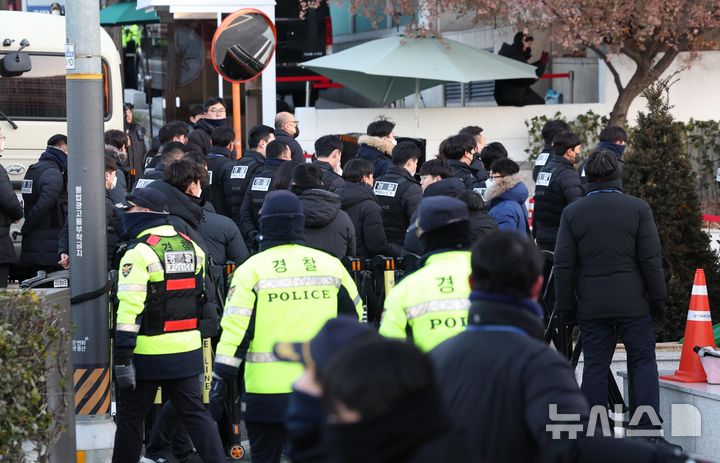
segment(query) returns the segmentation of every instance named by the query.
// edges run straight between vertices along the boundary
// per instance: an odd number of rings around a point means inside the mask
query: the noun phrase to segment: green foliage
[[[691,164],[697,175],[696,185],[700,198],[703,213],[714,214],[720,213],[720,193],[716,179],[720,160],[720,121],[696,121],[691,119],[684,127],[687,137],[687,142]]]
[[[534,160],[541,152],[544,145],[544,141],[541,134],[542,128],[547,121],[554,120],[561,120],[566,122],[570,125],[571,129],[580,139],[585,148],[594,146],[598,141],[598,137],[601,130],[608,124],[609,118],[598,114],[590,110],[587,113],[579,115],[575,120],[569,121],[560,112],[556,112],[552,117],[544,116],[537,116],[525,121],[529,136],[529,148],[525,150],[529,155],[529,160]],[[583,161],[583,156],[580,156],[579,162]]]
[[[706,273],[711,307],[717,308],[720,301],[720,269],[718,265],[718,256],[711,250],[708,235],[703,232],[700,211],[700,203],[696,187],[696,175],[692,170],[688,153],[688,139],[684,126],[673,120],[666,96],[670,80],[663,80],[652,85],[642,94],[648,101],[648,113],[640,113],[636,119],[637,126],[632,132],[623,170],[623,183],[626,193],[645,199],[652,208],[660,237],[668,294],[665,323],[658,327],[658,338],[663,341],[673,341],[682,337],[687,316],[690,293],[696,268],[703,268]]]
[[[60,397],[59,406],[49,407],[47,379],[53,370],[62,378],[66,376],[67,370],[66,359],[70,333],[62,325],[53,308],[32,292],[6,291],[0,293],[0,367],[2,374],[0,385],[0,461],[19,462],[24,460],[21,448],[23,442],[32,443],[38,452],[37,461],[48,462],[49,452],[62,431],[62,417],[66,406]]]

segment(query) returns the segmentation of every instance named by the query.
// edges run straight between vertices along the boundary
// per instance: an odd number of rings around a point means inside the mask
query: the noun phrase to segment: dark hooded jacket
[[[347,213],[341,209],[340,196],[321,189],[308,189],[293,187],[292,191],[298,196],[302,204],[305,217],[305,236],[307,245],[327,251],[339,258],[356,255],[356,238],[354,225]]]
[[[276,140],[279,140],[287,144],[291,151],[292,160],[296,162],[303,163],[305,162],[304,151],[302,147],[298,141],[292,135],[285,131],[281,129],[275,129],[274,134]]]
[[[30,166],[23,182],[23,196],[25,221],[22,227],[22,249],[19,264],[24,265],[54,266],[58,260],[58,239],[68,213],[67,178],[67,155],[60,149],[53,147],[48,147],[40,157],[38,162]]]
[[[383,211],[383,221],[388,241],[398,247],[402,246],[406,232],[411,222],[411,218],[419,206],[423,193],[422,188],[414,178],[405,168],[398,166],[392,166],[384,176],[376,178],[374,190]]]
[[[227,184],[230,178],[234,164],[234,153],[225,147],[217,146],[212,146],[208,158],[209,194],[207,200],[212,203],[216,213],[230,218],[230,210],[229,199],[226,195]]]
[[[349,216],[354,226],[357,244],[357,251],[355,255],[359,257],[370,257],[381,254],[395,256],[399,255],[397,248],[392,246],[387,243],[383,222],[381,208],[373,192],[372,187],[364,183],[356,183],[346,182],[344,186],[337,190],[341,203],[341,207]]]
[[[610,142],[601,142],[597,145],[596,149],[602,149],[607,150],[613,153],[616,157],[620,179],[622,179],[622,172],[624,165],[624,161],[623,156],[627,145],[620,145]],[[585,172],[586,159],[580,165],[577,170],[580,174],[581,181],[584,186],[587,182],[587,178]]]
[[[168,212],[170,213],[169,220],[176,230],[185,234],[200,247],[207,254],[208,248],[200,231],[200,225],[204,214],[203,207],[193,198],[163,180],[156,180],[149,184],[146,188],[154,188],[164,193],[167,198]]]
[[[484,188],[485,184],[484,180],[488,177],[485,174],[485,179],[480,180],[477,175],[478,171],[474,169],[469,165],[457,160],[448,160],[448,163],[453,171],[453,177],[460,179],[463,183],[464,187],[469,190],[473,190],[477,188]]]
[[[392,160],[391,156],[394,145],[390,141],[380,137],[365,135],[358,137],[358,143],[357,158],[367,160],[373,163],[374,167],[374,179],[386,174],[392,166]]]
[[[581,198],[584,193],[580,178],[571,161],[562,156],[552,155],[545,166],[541,169],[536,180],[534,213],[533,218],[533,230],[538,244],[542,249],[553,250],[560,222],[560,218],[565,207]]]
[[[0,166],[0,264],[15,263],[16,259],[15,251],[12,240],[9,235],[11,224],[23,217],[23,208],[15,193],[8,175],[4,167]]]
[[[540,171],[547,163],[551,157],[554,152],[552,145],[545,144],[543,147],[536,160],[532,172],[533,182],[536,182],[538,175]]]
[[[497,222],[499,230],[505,230],[514,231],[524,234],[529,233],[528,222],[528,213],[524,202],[528,199],[528,190],[517,173],[497,180],[497,186],[489,188],[486,192],[485,198],[490,204],[490,210],[489,215]]]
[[[236,222],[246,241],[248,247],[252,247],[256,245],[256,238],[259,232],[259,223],[260,211],[266,194],[274,189],[274,178],[279,168],[285,161],[278,159],[271,158],[265,160],[264,164],[250,180],[239,212],[239,221]]]
[[[231,169],[228,181],[224,184],[224,188],[227,205],[230,211],[230,216],[240,227],[240,215],[244,197],[254,175],[263,168],[265,161],[265,156],[258,152],[250,150],[246,152],[239,160],[235,161]]]
[[[342,177],[335,172],[332,167],[328,162],[316,160],[313,163],[322,169],[323,173],[323,184],[322,189],[335,193],[336,193],[339,188],[343,186],[345,182]]]
[[[639,317],[650,314],[659,315],[663,313],[666,296],[666,288],[659,237],[650,207],[644,200],[622,193],[619,180],[588,183],[588,196],[568,206],[563,212],[554,255],[557,307],[560,312],[572,315],[578,314],[581,319],[601,319]]]
[[[231,261],[238,265],[245,261],[249,255],[247,248],[240,232],[236,224],[229,218],[215,212],[211,203],[208,202],[203,205],[203,215],[200,225],[200,231],[206,242],[209,254],[212,258],[213,263],[224,267],[226,262]]]

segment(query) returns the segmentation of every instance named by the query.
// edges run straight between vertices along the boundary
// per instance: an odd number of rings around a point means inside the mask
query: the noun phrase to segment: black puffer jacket
[[[560,218],[565,207],[581,198],[584,193],[580,178],[571,161],[561,156],[553,155],[540,171],[536,180],[535,201],[533,220],[533,232],[540,248],[550,250],[554,249]]]
[[[274,133],[275,139],[283,142],[287,144],[291,151],[292,160],[296,162],[303,163],[305,162],[304,151],[302,147],[299,143],[295,138],[285,131],[281,129],[276,129]]]
[[[279,168],[286,161],[271,158],[266,160],[264,164],[250,180],[248,183],[246,192],[236,222],[248,246],[251,247],[256,245],[256,238],[259,232],[259,223],[260,211],[267,192],[273,190],[274,178]]]
[[[223,266],[227,261],[231,261],[238,265],[245,261],[249,255],[249,253],[241,234],[236,224],[229,218],[219,214],[214,211],[211,203],[207,203],[203,206],[204,211],[199,230],[204,238],[208,248],[208,252],[214,264]]]
[[[14,263],[17,259],[12,240],[9,235],[10,225],[23,217],[23,208],[18,199],[15,193],[8,175],[4,167],[0,166],[0,264]]]
[[[476,188],[484,188],[485,184],[484,180],[480,180],[476,175],[477,171],[472,169],[470,165],[463,163],[458,160],[448,160],[448,163],[453,171],[453,177],[461,179],[466,189],[472,190]]]
[[[412,217],[419,205],[423,194],[422,188],[406,169],[398,166],[392,166],[386,175],[376,178],[374,190],[382,209],[383,215],[383,221],[388,241],[399,248],[403,245],[404,239]]]
[[[305,216],[305,230],[306,244],[310,246],[325,250],[339,258],[356,255],[356,239],[354,225],[347,213],[341,209],[340,196],[321,189],[303,189],[293,188],[292,192],[299,196]]]
[[[354,183],[346,182],[344,186],[336,191],[340,198],[342,208],[350,217],[355,229],[357,248],[356,256],[363,257],[370,257],[383,254],[395,256],[399,255],[397,247],[393,247],[387,243],[385,231],[383,226],[382,211],[377,199],[373,193],[372,187],[364,183]]]
[[[320,167],[323,171],[323,184],[322,189],[335,193],[336,193],[339,188],[343,186],[345,182],[342,177],[335,172],[330,164],[326,162],[317,160],[312,163]]]
[[[27,184],[28,180],[32,181],[30,188],[33,193],[23,193],[25,221],[22,228],[22,249],[19,264],[27,266],[37,265],[42,266],[54,266],[58,260],[58,239],[68,214],[67,177],[67,155],[62,151],[53,147],[48,147],[37,162],[28,169],[23,184]]]
[[[216,213],[229,217],[231,212],[227,192],[230,191],[228,184],[234,164],[234,153],[224,147],[216,146],[212,146],[208,158],[209,193],[208,197],[208,201],[212,203]]]
[[[134,187],[135,188],[143,188],[147,186],[151,183],[156,180],[161,180],[163,177],[166,165],[161,162],[154,167],[148,167],[145,171],[143,175],[139,178]]]
[[[554,151],[552,145],[544,145],[535,162],[532,173],[533,182],[535,182],[540,171],[547,163],[552,155]]]
[[[163,180],[156,180],[149,184],[146,188],[154,188],[161,191],[166,195],[170,222],[178,231],[186,234],[208,255],[208,247],[200,231],[200,226],[204,212],[203,207],[199,204],[199,200],[191,197]]]
[[[618,181],[589,183],[587,197],[568,206],[563,213],[554,256],[557,306],[560,312],[574,315],[576,311],[581,319],[599,319],[643,316],[651,313],[659,315],[663,313],[666,296],[666,290],[659,238],[651,209],[645,201],[622,193]]]

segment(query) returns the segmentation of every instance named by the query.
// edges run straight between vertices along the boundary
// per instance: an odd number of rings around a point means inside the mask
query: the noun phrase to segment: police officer
[[[48,140],[46,149],[40,157],[38,162],[30,166],[22,183],[21,191],[23,196],[25,221],[22,227],[22,245],[19,265],[37,270],[44,270],[50,272],[60,270],[60,266],[55,264],[60,256],[59,251],[58,239],[68,214],[67,205],[67,136],[58,133]]]
[[[274,129],[268,126],[260,125],[251,129],[248,135],[248,139],[249,151],[245,152],[241,158],[235,162],[230,175],[229,180],[225,186],[225,192],[232,219],[233,219],[239,227],[240,221],[239,217],[243,199],[250,181],[255,174],[264,166],[267,145],[275,139],[274,134]]]
[[[570,131],[570,127],[565,121],[559,120],[550,120],[545,123],[542,128],[541,133],[544,142],[544,146],[536,159],[532,174],[534,183],[535,182],[540,171],[548,162],[553,153],[553,148],[552,143],[555,136],[561,132]]]
[[[450,137],[443,141],[440,149],[440,153],[447,161],[453,171],[453,176],[462,180],[466,189],[478,191],[480,194],[480,188],[485,188],[485,181],[487,178],[487,173],[481,174],[482,179],[477,176],[478,170],[473,166],[477,166],[476,141],[472,136],[464,134],[459,134]],[[484,165],[480,164],[484,171]]]
[[[543,250],[554,250],[562,213],[566,206],[579,199],[583,196],[583,190],[579,174],[574,167],[577,157],[581,151],[581,141],[574,133],[567,131],[556,135],[553,141],[553,147],[554,153],[538,174],[536,182],[533,231],[539,248]]]
[[[251,178],[240,210],[238,226],[244,237],[249,249],[257,249],[257,241],[260,211],[266,194],[273,189],[273,183],[275,175],[282,164],[291,159],[291,151],[288,145],[278,139],[268,143],[266,150],[266,159],[262,168]]]
[[[233,150],[235,135],[233,128],[229,127],[218,127],[212,131],[212,144],[207,158],[207,162],[209,189],[208,201],[213,205],[215,212],[224,216],[230,217],[230,210],[225,192],[234,166],[235,154]]]
[[[143,421],[150,410],[159,386],[169,398],[204,462],[224,462],[224,455],[216,425],[202,403],[199,375],[203,373],[203,364],[200,325],[204,295],[203,282],[205,256],[202,250],[186,236],[179,233],[168,223],[167,198],[157,189],[145,188],[136,191],[127,198],[131,207],[123,217],[126,236],[132,240],[120,263],[118,285],[118,304],[115,343],[115,376],[120,393],[113,459],[113,463],[138,462],[141,453]]]
[[[468,209],[463,201],[444,196],[435,196],[423,199],[419,209],[417,224],[417,232],[425,254],[418,270],[403,279],[386,297],[379,333],[387,337],[405,339],[409,334],[417,348],[427,352],[443,341],[463,330],[467,323],[467,313],[470,303],[468,299],[470,292],[468,278],[470,274],[470,253],[467,249],[471,246]]]
[[[320,137],[314,144],[316,160],[312,162],[323,170],[322,189],[335,193],[339,188],[343,187],[345,183],[341,175],[339,175],[343,145],[342,140],[337,135],[328,135]]]
[[[393,245],[402,248],[406,231],[409,225],[410,219],[417,208],[422,198],[423,191],[420,185],[414,178],[420,155],[420,149],[413,142],[404,142],[395,146],[392,151],[392,165],[386,174],[376,179],[374,187],[374,192],[382,208],[383,220],[388,242]]]
[[[272,353],[274,344],[283,341],[309,341],[329,319],[345,313],[359,319],[362,315],[362,302],[352,279],[338,259],[322,251],[304,246],[304,213],[299,199],[289,191],[279,190],[268,193],[260,219],[260,226],[262,234],[260,252],[250,258],[234,272],[221,324],[222,334],[216,350],[211,395],[211,408],[216,418],[223,406],[223,387],[237,376],[240,365],[245,362],[244,376],[247,410],[244,416],[251,445],[253,462],[279,462],[284,439],[283,421],[293,383],[302,373],[301,366],[279,361]]]

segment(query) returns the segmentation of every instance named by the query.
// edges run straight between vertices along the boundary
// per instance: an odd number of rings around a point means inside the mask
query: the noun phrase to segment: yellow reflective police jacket
[[[468,278],[471,272],[470,251],[451,251],[430,255],[424,266],[405,278],[392,289],[385,300],[383,314],[379,332],[386,337],[405,339],[410,334],[415,345],[426,353],[443,341],[462,331],[467,324],[470,290]]]
[[[179,234],[170,224],[146,229],[137,237],[154,238],[148,241],[144,239],[138,241],[136,245],[127,250],[120,263],[118,279],[118,296],[119,303],[116,323],[116,348],[134,348],[134,354],[153,356],[184,353],[201,348],[201,336],[197,326],[197,319],[192,327],[189,320],[180,320],[168,323],[161,334],[145,335],[141,329],[146,310],[146,304],[153,295],[148,294],[149,289],[154,292],[158,283],[166,282],[168,290],[178,289],[184,291],[203,284],[205,254],[200,247],[186,237],[183,244],[179,249],[172,249],[172,242],[166,237],[175,237]],[[155,244],[165,244],[166,251],[163,263],[154,248]],[[177,273],[196,278],[173,279],[169,273]],[[193,250],[184,249],[189,241],[192,245]],[[186,303],[188,298],[183,298],[182,303]],[[191,253],[194,262],[190,263]],[[165,270],[169,272],[166,279]],[[198,315],[201,308],[197,307]]]
[[[229,290],[221,323],[222,334],[216,350],[215,363],[238,368],[244,358],[246,362],[244,377],[246,392],[260,394],[291,393],[291,385],[302,373],[302,365],[278,361],[272,353],[274,344],[278,342],[304,342],[314,337],[327,320],[337,317],[339,313],[346,313],[360,319],[363,311],[362,302],[354,282],[340,261],[333,256],[322,251],[296,244],[287,244],[270,248],[253,256],[235,270]]]

